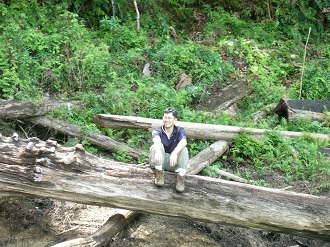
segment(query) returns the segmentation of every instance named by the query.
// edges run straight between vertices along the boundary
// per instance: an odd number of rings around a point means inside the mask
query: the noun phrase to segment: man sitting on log
[[[186,148],[187,142],[186,132],[184,128],[175,125],[177,120],[178,113],[174,108],[169,108],[163,111],[163,125],[152,132],[153,144],[150,149],[150,153],[149,162],[151,166],[155,168],[155,184],[160,187],[164,186],[164,170],[178,173],[177,177],[176,186],[176,192],[183,192],[185,187],[184,186],[184,178],[187,168],[189,160],[189,156],[187,146]]]

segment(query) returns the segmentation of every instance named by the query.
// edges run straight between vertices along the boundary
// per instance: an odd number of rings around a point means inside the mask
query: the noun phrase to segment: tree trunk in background
[[[266,132],[271,130],[260,129],[252,128],[246,128],[231,126],[186,122],[177,121],[177,125],[185,128],[188,138],[196,139],[215,140],[233,140],[238,134],[243,133],[247,133],[253,135],[258,138],[262,138]],[[125,116],[105,114],[99,114],[94,117],[94,122],[99,125],[104,127],[111,128],[120,128],[143,129],[147,130],[150,132],[163,124],[162,120],[138,117],[129,116]],[[305,133],[301,132],[281,131],[277,131],[285,137],[290,138],[294,138],[299,137],[305,135]],[[330,139],[329,135],[323,134],[310,134],[311,137],[319,139]]]
[[[56,108],[60,106],[65,106],[69,108],[80,105],[79,101],[65,101],[49,100],[45,99],[38,102],[27,101],[9,100],[0,100],[0,119],[11,118],[23,118],[37,116],[44,115],[48,113]]]
[[[112,151],[117,152],[121,150],[125,152],[129,155],[135,158],[141,158],[146,157],[150,154],[136,148],[132,148],[125,143],[121,142],[104,135],[92,131],[88,131],[84,133],[83,132],[82,128],[76,125],[66,122],[55,119],[44,117],[35,117],[27,119],[27,121],[40,125],[44,127],[50,128],[54,129],[59,132],[82,139],[87,139],[90,143],[98,146]],[[147,159],[145,158],[145,162]]]

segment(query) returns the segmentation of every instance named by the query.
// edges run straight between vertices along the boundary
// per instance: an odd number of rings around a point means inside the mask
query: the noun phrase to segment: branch
[[[140,14],[138,8],[138,6],[136,0],[134,0],[134,5],[136,13],[137,25],[137,30],[141,29],[140,28]]]
[[[303,81],[304,69],[305,65],[306,55],[307,46],[311,31],[311,28],[309,28],[308,36],[306,42],[304,51],[303,62],[302,70],[301,74],[300,89],[299,95],[299,99],[301,99],[302,95],[302,89]]]

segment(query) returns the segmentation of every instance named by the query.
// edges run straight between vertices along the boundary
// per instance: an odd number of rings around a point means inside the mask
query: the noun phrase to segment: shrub
[[[237,137],[231,149],[233,155],[232,159],[238,167],[241,163],[246,162],[254,167],[258,171],[260,175],[264,175],[267,170],[276,169],[284,174],[289,182],[300,180],[315,181],[316,177],[318,179],[327,180],[328,175],[327,175],[330,162],[323,157],[318,150],[319,147],[326,144],[322,144],[318,143],[307,135],[294,139],[284,139],[279,133],[272,131],[274,132],[267,132],[262,140],[259,140],[247,134],[242,134]]]
[[[320,59],[311,61],[306,63],[302,83],[301,97],[304,99],[315,100],[330,100],[330,89],[329,85],[330,77],[330,63],[329,59]],[[299,98],[301,81],[296,81],[292,88],[290,90],[290,96],[293,98]]]
[[[167,42],[157,50],[149,54],[156,77],[163,78],[167,85],[171,87],[175,87],[179,77],[184,73],[188,74],[192,79],[194,84],[200,84],[206,86],[210,86],[214,83],[223,78],[223,72],[224,63],[219,53],[210,50],[201,45],[190,42],[185,44],[177,45],[171,42]]]

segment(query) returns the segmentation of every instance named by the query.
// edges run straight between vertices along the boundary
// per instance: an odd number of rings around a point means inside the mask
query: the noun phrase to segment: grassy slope
[[[306,61],[303,65],[306,38],[291,27],[283,27],[276,21],[260,23],[247,22],[221,9],[212,9],[205,12],[203,21],[199,22],[186,13],[186,23],[179,23],[174,21],[176,17],[166,18],[168,14],[152,16],[147,12],[141,16],[142,30],[136,31],[135,17],[125,19],[107,18],[100,20],[100,28],[96,30],[86,28],[80,17],[57,6],[53,9],[33,5],[2,6],[3,15],[1,43],[0,48],[2,60],[1,66],[2,74],[0,89],[2,98],[32,99],[36,100],[46,93],[56,98],[79,98],[85,103],[85,109],[60,109],[54,112],[53,116],[74,122],[89,130],[100,131],[130,144],[147,150],[150,144],[150,136],[142,132],[129,130],[115,131],[108,129],[99,130],[92,122],[92,115],[99,113],[106,113],[159,118],[164,107],[171,106],[175,107],[180,111],[182,120],[187,121],[287,130],[323,133],[330,134],[328,122],[320,123],[302,120],[295,123],[278,122],[276,116],[271,114],[256,123],[252,121],[252,114],[279,100],[282,96],[299,97],[302,66],[304,65],[302,96],[306,99],[320,99],[329,100],[329,65],[330,48],[326,31],[323,35],[324,40],[317,39],[318,35],[314,34],[309,39]],[[231,143],[231,153],[215,163],[214,168],[225,168],[242,176],[255,179],[258,184],[268,184],[264,180],[271,173],[284,177],[285,183],[291,183],[299,181],[303,183],[317,183],[313,188],[313,192],[329,189],[329,162],[321,157],[317,150],[320,147],[326,147],[330,144],[316,142],[307,137],[298,140],[288,141],[273,133],[261,141],[243,135]],[[243,81],[251,85],[253,92],[239,103],[239,112],[234,115],[220,114],[207,115],[201,111],[195,111],[193,106],[202,103],[205,97],[229,84],[233,79]],[[178,90],[174,89],[183,72],[191,76],[194,85]],[[211,143],[191,140],[189,144],[191,154],[195,154]],[[151,75],[146,77],[142,76],[142,69],[148,61],[151,65]],[[124,153],[113,154],[113,158],[132,162]],[[178,35],[176,39],[171,36],[169,26],[174,26]],[[97,152],[96,148],[84,142],[85,147],[91,152]],[[205,174],[213,175],[212,171],[205,170]]]

